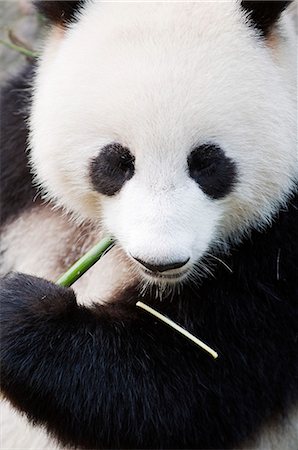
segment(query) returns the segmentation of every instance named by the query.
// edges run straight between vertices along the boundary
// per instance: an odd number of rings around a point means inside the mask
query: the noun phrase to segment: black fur
[[[258,1],[242,1],[241,5],[244,10],[248,12],[250,18],[253,23],[262,35],[266,36],[270,32],[272,28],[279,18],[281,14],[292,1]]]
[[[25,151],[28,135],[28,130],[25,120],[28,116],[28,110],[30,98],[30,83],[32,78],[33,66],[29,65],[20,76],[13,80],[1,91],[0,100],[0,189],[0,225],[2,225],[10,219],[20,214],[21,211],[33,203],[33,199],[36,193],[32,185],[32,181],[28,165],[27,155]]]
[[[96,158],[91,162],[90,169],[90,177],[94,188],[103,195],[111,196],[119,192],[125,182],[132,178],[134,174],[134,157],[128,149],[117,143],[113,143],[108,145],[101,150]]]
[[[233,250],[225,261],[233,270],[232,274],[219,262],[213,278],[205,279],[200,288],[186,285],[181,295],[175,295],[172,301],[156,302],[149,295],[142,299],[184,326],[219,352],[219,357],[216,361],[189,341],[135,306],[139,294],[125,291],[113,304],[88,308],[78,306],[73,291],[34,277],[18,274],[6,277],[1,283],[1,329],[2,333],[1,360],[2,367],[1,386],[5,395],[34,422],[44,425],[64,443],[87,448],[174,448],[213,449],[234,448],[242,443],[268,421],[282,415],[298,402],[298,384],[297,337],[298,333],[297,300],[298,296],[297,281],[298,266],[297,243],[298,202],[296,197],[265,232],[255,232],[241,245]]]
[[[205,144],[193,150],[188,158],[188,167],[190,176],[197,182],[203,191],[205,193],[212,198],[217,199],[223,198],[230,193],[237,180],[237,172],[235,163],[225,155],[224,151],[219,146],[212,144]]]
[[[34,3],[38,11],[42,14],[48,19],[54,23],[64,25],[73,22],[77,20],[77,14],[79,10],[84,6],[85,0],[68,0],[64,1],[58,0],[35,0]]]

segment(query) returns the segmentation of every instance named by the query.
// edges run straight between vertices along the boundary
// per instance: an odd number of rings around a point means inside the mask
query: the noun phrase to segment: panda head
[[[108,2],[37,2],[40,9],[53,21],[36,72],[30,123],[30,146],[31,162],[37,180],[48,198],[77,216],[103,225],[104,229],[115,237],[126,254],[131,257],[144,276],[154,280],[174,281],[184,279],[210,248],[240,238],[252,228],[265,226],[293,189],[297,176],[295,67],[293,60],[296,50],[294,34],[286,8],[288,2],[205,2],[181,3],[172,2],[144,3]]]

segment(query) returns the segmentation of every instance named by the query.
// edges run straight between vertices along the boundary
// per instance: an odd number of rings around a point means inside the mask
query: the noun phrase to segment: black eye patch
[[[205,194],[214,199],[218,199],[222,198],[231,192],[233,187],[237,180],[237,175],[236,164],[231,159],[226,156],[224,152],[219,146],[212,144],[205,144],[198,147],[191,152],[188,158],[188,168],[190,177],[196,181]]]
[[[113,195],[120,191],[125,182],[134,176],[134,161],[135,159],[128,149],[117,143],[112,143],[103,148],[100,152],[97,157],[92,160],[89,173],[94,188],[100,193],[109,196]]]

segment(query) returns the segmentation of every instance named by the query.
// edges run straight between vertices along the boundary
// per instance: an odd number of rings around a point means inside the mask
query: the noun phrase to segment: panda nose
[[[149,270],[153,272],[163,272],[181,268],[188,263],[189,259],[182,261],[179,261],[167,264],[161,264],[157,265],[146,262],[138,258],[134,258],[136,261]]]

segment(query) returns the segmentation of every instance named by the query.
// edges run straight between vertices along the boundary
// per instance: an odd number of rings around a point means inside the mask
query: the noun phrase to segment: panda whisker
[[[201,278],[205,278],[209,276],[210,276],[213,278],[215,277],[213,269],[215,267],[209,264],[208,263],[204,257],[204,259],[197,261],[193,268],[194,273],[196,273],[197,274],[199,279]]]
[[[206,254],[209,258],[210,257],[219,262],[231,273],[233,273],[233,271],[223,260],[216,256],[208,252],[206,252]]]

